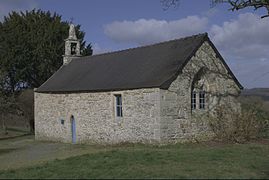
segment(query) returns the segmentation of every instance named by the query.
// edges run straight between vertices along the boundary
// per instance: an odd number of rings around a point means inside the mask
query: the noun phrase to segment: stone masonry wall
[[[45,140],[67,142],[72,142],[71,123],[70,117],[73,115],[76,122],[76,134],[78,143],[93,143],[110,144],[124,142],[143,142],[152,143],[160,141],[160,90],[157,88],[151,88],[149,89],[129,90],[125,91],[111,92],[89,93],[54,94],[40,93],[35,92],[35,135],[37,140]],[[114,94],[122,94],[123,113],[123,117],[119,118],[115,116],[115,98]],[[61,124],[61,120],[64,120],[64,124]]]
[[[238,110],[240,106],[236,99],[239,94],[240,89],[229,74],[222,62],[216,55],[209,43],[205,42],[187,64],[177,78],[171,85],[168,90],[154,88],[109,92],[56,94],[42,93],[35,92],[35,123],[36,139],[41,140],[49,140],[65,142],[72,142],[71,127],[71,122],[70,118],[72,114],[76,122],[77,143],[92,143],[111,144],[125,142],[130,142],[159,143],[200,140],[206,140],[213,137],[206,118],[215,108],[221,104]],[[199,109],[191,110],[191,92],[193,88],[202,84],[206,94],[206,105],[204,110]],[[119,118],[115,116],[115,94],[122,94],[123,117]],[[197,106],[199,106],[199,97],[197,97]],[[64,124],[61,124],[61,120],[64,120]]]
[[[173,142],[203,140],[210,139],[213,135],[210,130],[206,118],[208,114],[214,111],[214,108],[221,104],[225,104],[228,107],[238,109],[240,105],[235,98],[239,95],[240,90],[239,88],[230,75],[219,58],[217,58],[214,51],[207,41],[199,49],[184,68],[182,72],[178,77],[171,85],[168,90],[161,90],[161,139],[166,142],[173,141]],[[191,110],[191,96],[192,86],[196,81],[195,77],[199,83],[203,82],[206,93],[206,103],[205,110],[199,109],[199,95],[196,95],[196,101],[198,101],[197,105],[198,109]],[[198,79],[197,75],[203,67],[205,69]]]

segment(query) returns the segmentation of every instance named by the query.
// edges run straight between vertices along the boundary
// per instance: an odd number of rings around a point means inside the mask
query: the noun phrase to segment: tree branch
[[[180,2],[180,0],[160,0],[161,3],[164,10],[166,10],[170,8],[171,7],[177,8],[179,6]]]
[[[232,10],[231,11],[243,9],[247,7],[252,7],[256,10],[260,8],[266,8],[267,12],[267,14],[263,16],[260,17],[262,18],[269,17],[269,0],[212,0],[212,6],[214,6],[219,3],[229,3],[231,6],[232,7],[228,10]]]

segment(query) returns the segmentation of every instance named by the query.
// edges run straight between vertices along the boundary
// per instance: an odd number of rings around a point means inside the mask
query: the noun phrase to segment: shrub
[[[209,125],[218,140],[225,141],[230,141],[234,142],[243,143],[255,139],[263,137],[268,137],[269,131],[268,125],[269,119],[269,113],[265,111],[262,107],[263,107],[262,101],[257,100],[255,101],[249,101],[241,100],[241,112],[235,110],[229,107],[222,105],[216,108],[212,114],[209,119]]]
[[[254,111],[257,119],[257,123],[261,126],[259,126],[258,137],[265,138],[269,138],[269,101],[264,101],[261,97],[252,96],[248,97],[242,97],[240,100],[242,108],[248,111]]]

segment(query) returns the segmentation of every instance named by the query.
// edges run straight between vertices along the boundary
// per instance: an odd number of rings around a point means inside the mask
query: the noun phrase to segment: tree
[[[256,10],[260,9],[261,8],[265,8],[267,12],[267,14],[260,17],[262,18],[269,17],[269,0],[212,0],[212,4],[213,6],[219,3],[229,3],[231,7],[229,10],[231,10],[231,11],[243,9],[248,7],[252,7]]]
[[[82,56],[86,56],[94,54],[93,53],[92,46],[93,45],[89,44],[85,47],[87,48],[83,47],[84,48],[82,52],[81,53]]]
[[[17,90],[25,88],[33,88],[38,87],[52,75],[62,64],[62,56],[64,53],[64,39],[68,38],[69,23],[61,20],[61,16],[56,13],[52,14],[48,11],[46,12],[39,10],[31,10],[33,11],[19,12],[11,12],[8,16],[4,18],[3,22],[0,22],[0,71],[3,75],[0,81],[4,90],[11,93]],[[83,55],[91,55],[92,53],[91,45],[86,46],[86,42],[83,40],[85,33],[80,30],[80,25],[76,25],[77,36],[81,41],[81,49]]]
[[[21,91],[19,95],[16,98],[16,103],[20,111],[22,111],[23,115],[27,122],[29,127],[30,127],[30,132],[33,133],[34,133],[34,93],[32,89],[28,89]]]
[[[17,108],[15,101],[14,95],[8,96],[6,94],[0,93],[0,115],[2,116],[0,116],[2,123],[2,128],[5,136],[6,135],[8,134],[7,128],[5,115],[9,114],[10,113],[15,113]]]
[[[160,0],[161,3],[165,11],[166,10],[170,8],[170,7],[174,7],[174,8],[178,7],[178,6],[180,2],[180,0]]]
[[[252,7],[256,10],[262,8],[266,8],[267,14],[260,17],[262,18],[269,17],[269,0],[211,0],[211,5],[214,6],[217,4],[222,3],[229,3],[231,7],[229,10],[231,10],[231,11],[243,9],[248,7]],[[162,6],[163,6],[165,10],[171,7],[176,7],[179,5],[180,1],[181,0],[161,0]]]

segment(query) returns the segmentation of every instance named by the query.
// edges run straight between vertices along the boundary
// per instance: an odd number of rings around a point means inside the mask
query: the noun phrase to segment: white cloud
[[[93,51],[93,53],[94,55],[99,54],[100,54],[112,51],[111,49],[99,47],[101,46],[97,43],[94,43],[92,47]]]
[[[220,12],[218,8],[214,7],[211,7],[213,8],[210,8],[206,11],[202,12],[202,16],[204,16],[210,18],[215,16]]]
[[[237,19],[225,22],[224,22],[222,26],[214,25],[211,27],[210,34],[214,42],[218,47],[224,51],[228,51],[232,55],[236,57],[247,58],[254,58],[258,59],[265,58],[269,58],[269,52],[268,54],[269,44],[269,19],[262,19],[258,16],[254,14],[250,13],[246,13],[244,14],[240,14]]]
[[[20,11],[31,10],[38,7],[38,5],[36,1],[32,0],[0,0],[0,20],[2,20],[4,16],[6,16],[12,11]]]
[[[213,25],[210,29],[209,33],[213,42],[221,52],[229,63],[231,67],[234,71],[243,84],[247,87],[269,87],[269,47],[269,19],[262,19],[258,16],[252,13],[247,13],[241,14],[236,18],[229,21],[224,22],[221,26],[217,25]]]
[[[113,40],[117,42],[134,43],[141,45],[149,44],[153,43],[182,37],[199,33],[205,31],[208,21],[208,19],[204,17],[192,16],[188,16],[188,17],[181,19],[173,21],[160,20],[152,19],[141,19],[134,21],[121,21],[123,22],[116,21],[111,23],[104,26],[104,30],[105,34]]]
[[[269,87],[269,19],[267,18],[262,19],[258,16],[252,13],[247,13],[241,14],[236,18],[225,22],[221,25],[212,25],[211,27],[207,27],[208,23],[208,16],[210,19],[210,15],[204,14],[204,17],[194,16],[189,16],[185,18],[173,21],[150,19],[141,19],[134,21],[119,21],[113,22],[104,26],[104,31],[106,35],[116,42],[130,43],[138,45],[143,45],[182,37],[199,33],[208,30],[211,39],[223,56],[241,83],[247,88],[254,87]]]

